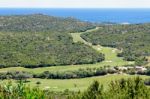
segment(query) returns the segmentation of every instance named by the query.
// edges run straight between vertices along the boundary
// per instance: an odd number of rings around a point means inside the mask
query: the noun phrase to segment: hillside
[[[92,44],[97,45],[99,44],[103,46],[112,47],[117,48],[121,50],[121,53],[117,54],[119,55],[117,56],[124,57],[125,60],[132,61],[136,61],[136,64],[139,65],[145,64],[147,59],[145,57],[150,55],[150,24],[136,24],[134,25],[109,25],[101,26],[101,28],[99,30],[95,31],[92,33],[85,33],[81,35],[83,39],[84,39],[89,42],[92,42]]]
[[[28,31],[37,32],[50,31],[55,32],[53,31],[62,32],[76,32],[87,31],[85,30],[90,29],[96,27],[92,24],[87,22],[83,22],[79,20],[75,19],[71,17],[64,18],[60,17],[56,17],[50,16],[39,14],[34,14],[32,15],[24,15],[8,16],[0,16],[0,30],[3,31],[11,32],[13,31],[17,32]]]
[[[82,64],[87,64],[91,63],[100,62],[104,59],[104,55],[96,51],[90,47],[81,43],[74,43],[72,38],[70,34],[68,33],[73,32],[80,32],[92,28],[96,27],[90,23],[82,22],[78,20],[71,18],[65,18],[53,17],[44,15],[36,14],[38,15],[6,16],[0,16],[0,66],[3,67],[14,66],[35,67],[51,66],[58,65]]]

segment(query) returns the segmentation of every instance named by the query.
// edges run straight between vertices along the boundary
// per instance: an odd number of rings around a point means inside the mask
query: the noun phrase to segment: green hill
[[[82,64],[87,64],[91,63],[100,62],[104,59],[104,55],[96,51],[90,47],[86,45],[79,43],[74,43],[72,37],[69,33],[72,32],[79,32],[96,27],[90,23],[82,22],[78,20],[71,18],[62,18],[43,15],[38,14],[36,15],[12,16],[0,16],[0,66],[2,67],[15,66],[36,67],[50,66],[59,65]]]
[[[82,34],[82,38],[89,42],[92,42],[92,44],[97,45],[99,44],[103,46],[112,47],[120,49],[122,51],[117,55],[124,58],[125,60],[134,61],[136,61],[136,64],[139,65],[146,64],[146,60],[147,60],[145,57],[150,55],[150,24],[139,24],[135,25],[131,24],[133,25],[109,25],[101,26],[101,28],[99,30],[95,31],[92,33],[86,33]]]

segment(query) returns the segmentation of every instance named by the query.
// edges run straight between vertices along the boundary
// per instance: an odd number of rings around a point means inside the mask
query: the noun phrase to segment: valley
[[[72,38],[73,36],[73,40],[75,43],[79,42],[87,45],[93,48],[94,50],[104,54],[105,56],[105,61],[93,64],[74,65],[60,66],[43,67],[33,68],[16,67],[12,67],[0,69],[0,72],[18,71],[23,71],[30,72],[36,74],[37,74],[41,73],[45,71],[54,72],[62,72],[73,71],[81,69],[92,68],[97,68],[107,66],[118,66],[131,65],[135,63],[123,60],[123,58],[119,57],[117,57],[117,52],[118,54],[119,50],[115,48],[105,47],[98,45],[93,45],[90,43],[81,38],[81,34],[89,32],[92,33],[93,31],[97,31],[100,27],[96,27],[95,29],[91,29],[84,32],[71,33]],[[36,82],[38,81],[42,83],[39,85],[37,85],[41,88],[46,88],[46,87],[53,91],[63,91],[66,89],[70,89],[68,90],[74,91],[85,90],[88,86],[90,84],[95,80],[98,80],[100,83],[105,85],[106,87],[108,83],[113,80],[118,80],[122,78],[126,78],[130,77],[129,75],[105,75],[107,76],[92,77],[88,78],[72,79],[59,80],[55,79],[27,79],[31,82],[26,83],[32,86],[36,86]],[[147,76],[140,76],[143,78],[147,78]],[[3,83],[8,80],[4,80],[6,81],[0,82]],[[12,79],[13,83],[15,83],[14,79],[13,81]],[[135,77],[136,76],[132,76],[131,77]],[[60,84],[60,82],[62,83],[64,84]],[[52,87],[55,86],[56,88]],[[74,87],[75,86],[77,87]]]
[[[32,15],[4,16],[0,16],[0,86],[0,93],[3,93],[5,96],[5,92],[10,94],[13,96],[17,92],[16,96],[18,95],[28,97],[28,95],[33,95],[34,98],[36,93],[40,98],[38,99],[45,99],[40,97],[47,97],[46,99],[53,99],[57,97],[62,98],[61,96],[66,97],[62,99],[97,99],[95,98],[85,98],[84,96],[88,97],[88,95],[95,97],[96,94],[99,97],[103,96],[103,99],[109,99],[110,97],[114,97],[111,99],[117,99],[118,96],[122,97],[122,93],[126,97],[131,90],[131,92],[141,91],[141,89],[143,94],[146,89],[145,97],[150,93],[149,89],[150,81],[149,77],[150,75],[149,57],[150,53],[150,47],[149,43],[150,39],[150,24],[133,24],[129,25],[115,24],[110,25],[102,24],[97,24],[86,22],[70,17],[65,18],[63,17],[58,17],[50,16],[39,14],[34,14]],[[65,98],[69,96],[72,98]],[[117,94],[113,93],[117,91]]]

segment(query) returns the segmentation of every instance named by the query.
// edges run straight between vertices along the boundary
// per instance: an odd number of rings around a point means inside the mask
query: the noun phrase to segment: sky
[[[0,7],[15,8],[150,8],[150,0],[0,0]]]

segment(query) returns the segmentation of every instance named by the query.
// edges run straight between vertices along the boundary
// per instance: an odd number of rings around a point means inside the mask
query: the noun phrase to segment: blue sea
[[[95,22],[98,23],[105,22],[122,23],[128,23],[132,24],[139,23],[149,23],[150,21],[150,9],[80,9],[66,8],[60,9],[62,8],[0,8],[0,15],[19,15],[36,14],[43,14],[51,16],[68,17],[73,17],[79,19],[83,21]]]

